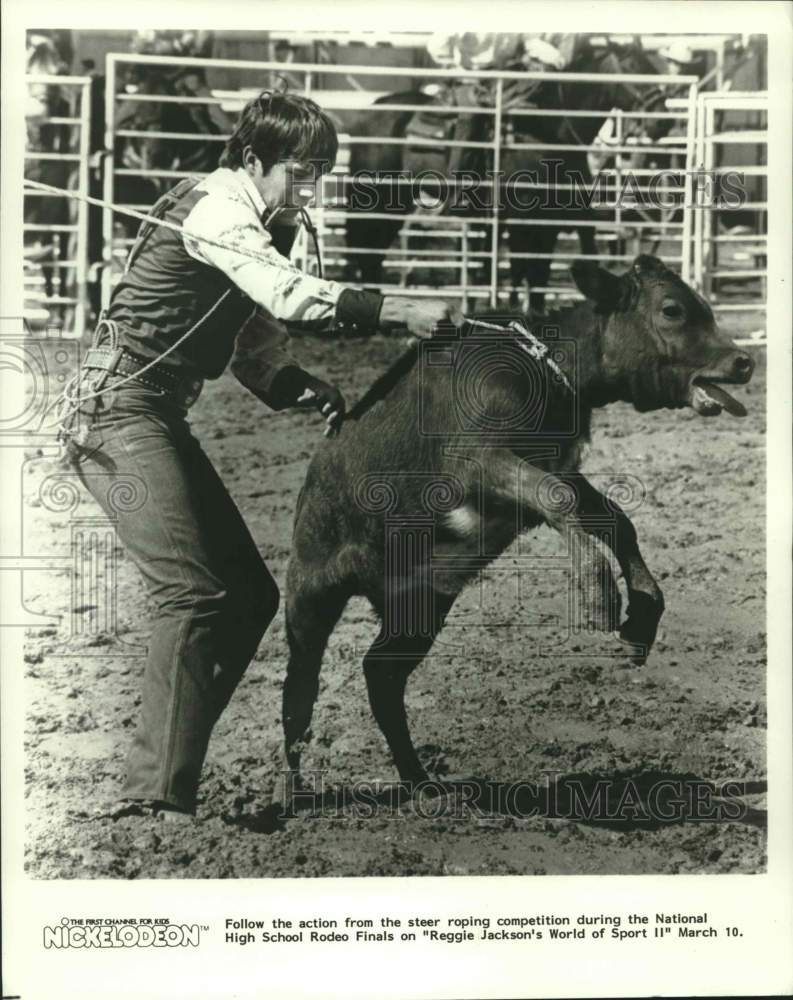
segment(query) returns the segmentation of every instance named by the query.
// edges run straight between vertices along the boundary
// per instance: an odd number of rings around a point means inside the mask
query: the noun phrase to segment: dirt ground
[[[98,607],[72,589],[69,567],[71,520],[99,513],[86,493],[75,510],[54,509],[40,495],[42,480],[57,471],[50,456],[33,457],[24,476],[27,547],[64,556],[64,568],[26,575],[26,605],[35,612],[61,616],[61,624],[31,628],[26,648],[26,812],[28,873],[39,878],[221,878],[291,876],[757,872],[765,868],[764,782],[766,773],[765,508],[765,352],[758,350],[754,382],[737,393],[750,411],[747,419],[702,419],[690,410],[640,414],[622,403],[598,412],[584,472],[629,472],[647,484],[647,500],[633,516],[646,560],[664,589],[667,609],[656,646],[646,666],[634,669],[604,655],[603,639],[584,637],[554,653],[528,625],[528,608],[563,615],[565,602],[556,578],[508,572],[517,552],[559,556],[562,540],[545,527],[516,543],[455,606],[444,634],[445,645],[411,677],[406,701],[415,741],[433,774],[451,781],[457,793],[398,802],[388,788],[368,810],[342,799],[354,781],[393,782],[396,776],[368,706],[360,659],[376,631],[373,615],[361,601],[349,605],[327,652],[306,769],[320,773],[326,795],[290,817],[283,812],[280,705],[286,654],[282,609],[213,736],[202,785],[198,819],[191,828],[139,819],[95,819],[91,814],[117,796],[136,716],[147,631],[147,603],[135,569],[121,557],[117,583],[117,633],[97,623]],[[240,507],[275,577],[284,583],[295,500],[321,429],[313,414],[269,412],[229,376],[207,386],[190,419]],[[308,368],[340,385],[352,402],[403,348],[402,342],[376,337],[366,342],[301,340],[295,350]],[[641,813],[652,788],[665,780],[665,790],[690,795],[710,781],[723,796],[717,819],[708,810],[682,820]],[[613,815],[566,819],[571,777],[589,792],[607,781]],[[762,325],[756,317],[723,324],[737,334]]]

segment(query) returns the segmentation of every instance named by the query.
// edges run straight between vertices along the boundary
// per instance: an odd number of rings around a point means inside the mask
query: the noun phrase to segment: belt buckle
[[[124,353],[122,348],[116,347],[117,348],[108,349],[108,360],[106,364],[106,370],[108,374],[116,374],[120,362]]]
[[[94,391],[99,391],[104,387],[110,376],[116,374],[117,368],[122,356],[122,351],[120,348],[110,349],[103,349],[98,349],[107,351],[107,359],[101,367],[97,365],[96,369],[99,373],[94,383],[95,387]],[[89,365],[87,370],[90,370],[95,366]]]

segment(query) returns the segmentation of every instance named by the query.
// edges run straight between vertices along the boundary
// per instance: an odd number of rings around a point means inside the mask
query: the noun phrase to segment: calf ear
[[[575,261],[570,269],[577,288],[589,299],[597,303],[601,310],[611,311],[617,307],[621,299],[622,293],[622,284],[621,279],[602,268],[592,261]]]

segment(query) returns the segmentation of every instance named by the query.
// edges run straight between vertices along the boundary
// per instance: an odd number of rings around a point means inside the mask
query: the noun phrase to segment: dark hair
[[[264,91],[246,104],[220,158],[219,165],[233,169],[242,166],[244,148],[249,145],[261,162],[264,173],[268,172],[276,162],[287,158],[313,164],[321,172],[328,172],[335,163],[338,147],[338,140],[335,127],[328,115],[311,99],[295,94]]]

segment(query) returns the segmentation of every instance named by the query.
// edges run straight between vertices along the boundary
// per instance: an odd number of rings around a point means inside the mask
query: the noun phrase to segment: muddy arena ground
[[[136,717],[147,632],[147,604],[136,570],[121,556],[117,581],[118,633],[87,629],[74,636],[69,622],[97,609],[76,603],[69,570],[27,574],[25,598],[29,610],[61,616],[61,625],[30,629],[25,649],[27,715],[25,739],[27,872],[35,878],[263,878],[277,876],[750,873],[765,869],[766,681],[765,594],[765,354],[753,349],[758,368],[751,384],[737,393],[750,412],[746,419],[703,419],[690,410],[641,414],[620,403],[598,412],[583,472],[629,472],[647,484],[647,500],[633,516],[647,562],[664,590],[667,608],[655,649],[643,668],[601,654],[612,649],[602,637],[581,637],[562,655],[540,654],[537,635],[525,626],[527,609],[563,616],[564,595],[555,576],[535,575],[518,589],[509,551],[456,603],[443,637],[450,642],[412,675],[406,701],[415,742],[433,774],[443,779],[474,777],[491,789],[521,782],[543,786],[574,776],[588,789],[603,779],[618,800],[629,786],[642,794],[659,780],[745,783],[719,820],[566,819],[541,795],[534,811],[490,801],[456,815],[438,799],[397,802],[387,788],[370,817],[342,806],[334,790],[359,781],[395,782],[396,776],[369,708],[359,659],[377,631],[373,614],[361,600],[350,603],[327,651],[306,769],[322,774],[325,808],[284,813],[280,709],[286,654],[282,608],[213,737],[204,773],[197,821],[189,826],[130,818],[118,821],[93,816],[117,797]],[[207,385],[190,421],[241,509],[275,577],[284,586],[296,497],[322,429],[314,414],[270,412],[229,376]],[[400,339],[334,341],[300,338],[295,351],[308,369],[338,384],[352,403],[404,348]],[[70,554],[69,519],[99,513],[85,493],[76,512],[52,512],[40,498],[41,482],[56,470],[52,457],[32,455],[24,476],[26,541],[32,551]],[[515,544],[536,555],[559,555],[562,539],[545,527]],[[759,316],[723,322],[735,336],[763,325]]]

